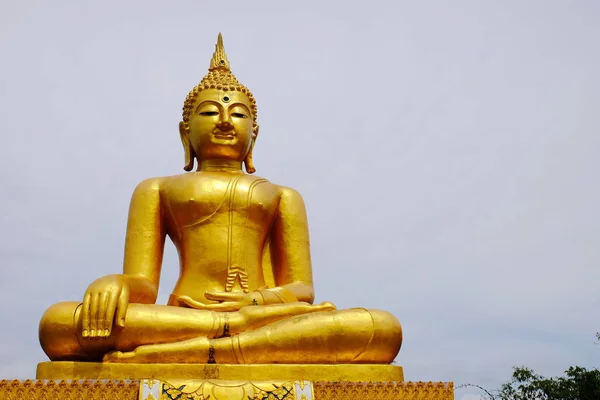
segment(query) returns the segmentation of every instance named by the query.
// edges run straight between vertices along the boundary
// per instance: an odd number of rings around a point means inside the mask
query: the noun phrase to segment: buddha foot
[[[201,337],[180,342],[139,346],[132,351],[127,352],[115,351],[107,353],[103,358],[103,362],[116,363],[162,363],[181,362],[186,353],[193,354],[194,361],[201,360],[209,360],[210,352],[209,353],[210,340],[206,338]]]

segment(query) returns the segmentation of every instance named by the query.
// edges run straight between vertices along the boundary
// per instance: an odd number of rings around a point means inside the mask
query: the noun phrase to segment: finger
[[[90,331],[89,333],[90,337],[96,337],[97,333],[98,311],[98,306],[100,293],[95,293],[91,295],[90,308]]]
[[[107,338],[111,334],[116,310],[118,297],[115,293],[111,293],[108,298],[107,303],[106,313],[105,320],[105,335]]]
[[[218,301],[236,301],[240,300],[240,298],[244,296],[244,293],[234,292],[218,292],[206,291],[205,294],[205,298],[209,300]]]
[[[181,296],[177,299],[180,305],[185,306],[196,309],[202,310],[206,310],[207,305],[203,303],[196,301],[191,298],[187,296]]]
[[[239,302],[225,302],[213,304],[205,304],[197,301],[187,296],[180,296],[178,299],[180,306],[185,306],[196,309],[201,310],[227,311],[238,311],[244,305]]]
[[[208,304],[204,305],[204,309],[206,310],[219,311],[226,312],[233,311],[237,311],[245,305],[238,302],[221,302],[223,303],[212,304]]]
[[[107,303],[109,295],[109,292],[104,292],[100,294],[98,307],[97,330],[97,337],[105,337],[106,323]]]
[[[116,324],[121,327],[125,327],[125,320],[127,308],[129,301],[130,291],[128,285],[123,285],[121,292],[118,298],[116,314],[117,314],[117,319]]]
[[[218,311],[227,312],[238,311],[243,307],[247,305],[240,302],[234,302],[236,301],[232,302],[225,302],[217,304],[211,304],[211,310]]]
[[[89,327],[91,298],[92,294],[90,293],[86,293],[84,297],[83,305],[82,310],[82,337],[87,338],[89,335]]]

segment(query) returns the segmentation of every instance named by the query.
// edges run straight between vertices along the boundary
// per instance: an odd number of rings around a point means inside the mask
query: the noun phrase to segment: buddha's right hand
[[[129,302],[130,290],[129,286],[125,280],[119,275],[109,275],[98,279],[91,284],[85,292],[82,310],[82,338],[109,337],[112,331],[114,320],[116,326],[124,327],[126,310]]]

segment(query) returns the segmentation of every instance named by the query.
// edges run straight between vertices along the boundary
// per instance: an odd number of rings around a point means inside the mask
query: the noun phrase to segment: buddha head
[[[183,118],[179,125],[180,134],[185,154],[185,171],[193,170],[195,158],[200,164],[202,160],[219,159],[243,161],[247,173],[254,173],[255,169],[252,162],[252,152],[258,133],[256,101],[249,89],[239,83],[231,71],[227,57],[225,53],[221,34],[219,34],[215,52],[211,61],[208,74],[203,78],[201,82],[190,91],[185,100],[183,108]]]

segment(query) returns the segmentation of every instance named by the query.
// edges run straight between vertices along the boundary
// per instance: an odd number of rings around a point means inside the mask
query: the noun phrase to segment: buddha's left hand
[[[203,310],[210,310],[228,312],[233,311],[237,311],[243,307],[251,305],[258,305],[258,298],[261,296],[256,296],[251,293],[235,292],[221,292],[207,291],[205,294],[205,298],[212,301],[216,301],[219,303],[207,304],[199,302],[187,296],[182,296],[177,299],[181,304],[193,308]]]

